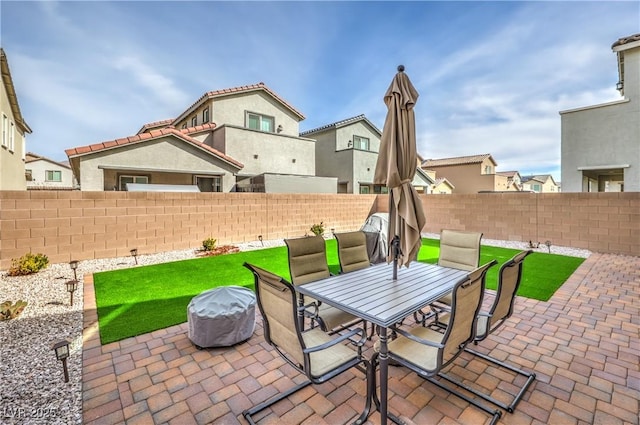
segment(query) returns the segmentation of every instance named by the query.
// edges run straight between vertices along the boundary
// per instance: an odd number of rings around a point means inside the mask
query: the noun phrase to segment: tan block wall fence
[[[209,237],[218,238],[218,245],[255,241],[260,234],[266,240],[304,236],[312,224],[323,221],[327,232],[332,228],[339,232],[359,229],[370,213],[388,210],[388,198],[384,195],[253,194],[243,193],[156,193],[49,191],[0,191],[0,269],[7,270],[12,260],[29,252],[46,254],[52,263],[101,258],[128,256],[131,248],[136,248],[142,254],[200,247],[203,240]],[[428,222],[423,231],[437,233],[443,228],[480,231],[489,239],[543,242],[550,240],[553,245],[578,247],[600,252],[640,255],[640,193],[578,193],[556,194],[505,193],[499,194],[445,195],[422,195]]]

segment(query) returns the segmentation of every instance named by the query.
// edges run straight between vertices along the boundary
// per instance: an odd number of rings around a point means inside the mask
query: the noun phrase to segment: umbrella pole
[[[392,240],[391,244],[393,256],[394,257],[393,262],[393,280],[397,280],[397,272],[398,264],[397,266],[400,249],[400,239],[398,235],[396,234]]]

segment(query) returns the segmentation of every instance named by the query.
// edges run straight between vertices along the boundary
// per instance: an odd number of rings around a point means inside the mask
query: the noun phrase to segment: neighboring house
[[[25,159],[25,171],[27,190],[34,190],[40,189],[69,190],[77,188],[77,184],[70,166],[66,163],[57,162],[45,157],[33,153],[27,152]]]
[[[252,85],[207,92],[176,118],[145,124],[135,136],[67,150],[71,166],[79,180],[82,190],[126,190],[125,183],[169,184],[198,185],[202,191],[239,191],[268,192],[271,184],[274,192],[281,192],[285,185],[289,192],[309,192],[336,193],[337,178],[315,178],[315,140],[299,137],[299,123],[304,116],[262,83]]]
[[[430,193],[437,194],[452,194],[455,188],[453,184],[444,177],[438,178],[436,176],[436,172],[432,170],[423,170],[430,178],[433,182],[430,189]]]
[[[363,115],[353,117],[299,133],[301,137],[315,139],[315,163],[316,175],[323,176],[337,177],[338,181],[337,193],[380,193],[387,189],[382,186],[373,184],[373,179],[380,146],[381,131]]]
[[[522,176],[523,190],[536,192],[537,193],[556,193],[560,192],[560,187],[555,181],[551,175],[537,175],[533,176]]]
[[[436,173],[439,178],[446,178],[454,189],[452,193],[461,194],[468,194],[482,192],[505,191],[516,190],[512,184],[509,184],[509,178],[503,175],[497,174],[495,169],[497,164],[490,154],[477,155],[439,159],[426,159],[422,164],[422,168]]]
[[[617,55],[619,79],[617,88],[623,98],[612,102],[561,111],[561,179],[564,192],[601,192],[640,191],[640,33],[622,38],[613,43],[612,49]]]
[[[299,136],[315,139],[315,167],[317,176],[337,177],[338,183],[337,193],[358,193],[362,194],[377,193],[387,193],[387,188],[383,185],[374,185],[373,182],[382,133],[376,126],[363,115],[353,117],[302,132]],[[418,192],[428,193],[432,180],[422,170],[418,169],[412,183]]]
[[[505,190],[512,191],[522,191],[523,188],[522,183],[522,178],[518,171],[508,171],[504,172],[496,172],[497,175],[507,177],[507,189]]]
[[[32,132],[21,113],[15,89],[4,49],[0,48],[0,69],[2,76],[2,88],[0,99],[1,138],[0,143],[0,190],[26,190],[25,172],[26,134]]]

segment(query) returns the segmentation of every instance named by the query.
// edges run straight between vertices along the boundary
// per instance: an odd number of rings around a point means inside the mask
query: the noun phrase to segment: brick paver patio
[[[640,257],[593,254],[576,271],[549,302],[517,298],[515,315],[498,331],[478,346],[478,350],[536,372],[537,379],[513,413],[503,413],[500,424],[639,425],[640,373]],[[84,294],[83,409],[84,424],[246,424],[241,411],[304,379],[289,366],[264,342],[260,317],[254,335],[247,341],[231,348],[199,350],[187,339],[187,323],[102,346],[99,340],[92,279],[86,277]],[[364,404],[365,388],[363,374],[349,372],[321,386],[310,386],[258,416],[261,424],[350,424]],[[487,414],[398,366],[390,369],[390,409],[410,424],[487,424],[490,418]],[[447,370],[501,398],[513,387],[514,376],[464,354]],[[369,418],[368,424],[378,424],[381,416],[375,411]]]

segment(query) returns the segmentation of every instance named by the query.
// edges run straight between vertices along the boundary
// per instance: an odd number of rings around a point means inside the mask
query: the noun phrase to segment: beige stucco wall
[[[117,184],[117,174],[133,174],[150,175],[149,183],[176,184],[194,184],[192,179],[188,182],[184,182],[184,174],[190,174],[208,175],[215,173],[222,175],[223,191],[230,191],[235,183],[234,173],[235,169],[220,160],[190,144],[170,136],[163,138],[124,146],[80,157],[81,191],[111,191]],[[170,170],[172,174],[165,174],[158,182],[153,179]]]
[[[27,188],[40,188],[44,187],[51,188],[72,188],[74,185],[74,178],[71,169],[51,161],[43,160],[36,160],[25,163],[25,170],[32,170],[32,181],[27,182]],[[46,171],[61,171],[61,182],[46,181]]]
[[[494,171],[496,169],[490,161],[486,164],[482,164],[478,163],[474,164],[459,165],[435,167],[429,168],[433,171],[435,171],[438,178],[446,178],[454,185],[453,194],[472,194],[484,191],[495,191],[496,174],[480,174],[484,172],[484,165],[491,165]],[[506,190],[506,181],[505,188],[501,190]]]
[[[333,194],[337,193],[337,179],[329,177],[305,176],[300,176],[273,174],[264,174],[264,180],[265,188],[267,193],[306,193],[329,194]]]
[[[264,173],[275,173],[305,175],[315,175],[315,140],[273,133],[268,133],[227,125],[214,130],[213,147],[223,152],[227,155],[241,162],[245,166],[239,173],[243,175],[256,175]]]
[[[336,176],[339,182],[347,182],[347,193],[359,193],[359,183],[372,184],[380,145],[380,135],[374,131],[363,121],[358,121],[352,124],[337,128],[333,128],[307,135],[317,140],[316,145],[316,174],[322,176]],[[369,151],[354,149],[349,145],[349,141],[353,142],[353,135],[369,138]]]
[[[624,191],[640,192],[640,47],[625,51],[624,64],[625,68],[624,99],[610,103],[569,110],[560,112],[561,120],[561,179],[563,192],[581,192],[587,190],[587,181],[579,167],[607,167],[611,165],[630,165],[623,169],[624,177]]]
[[[16,123],[10,105],[5,85],[0,83],[1,91],[0,110],[0,131],[2,131],[3,119],[3,114],[7,116],[7,146],[2,145],[0,140],[0,190],[26,190],[25,169],[24,165],[25,145],[25,136]],[[11,122],[13,126],[14,147],[10,150],[9,141],[9,133],[11,129]]]

